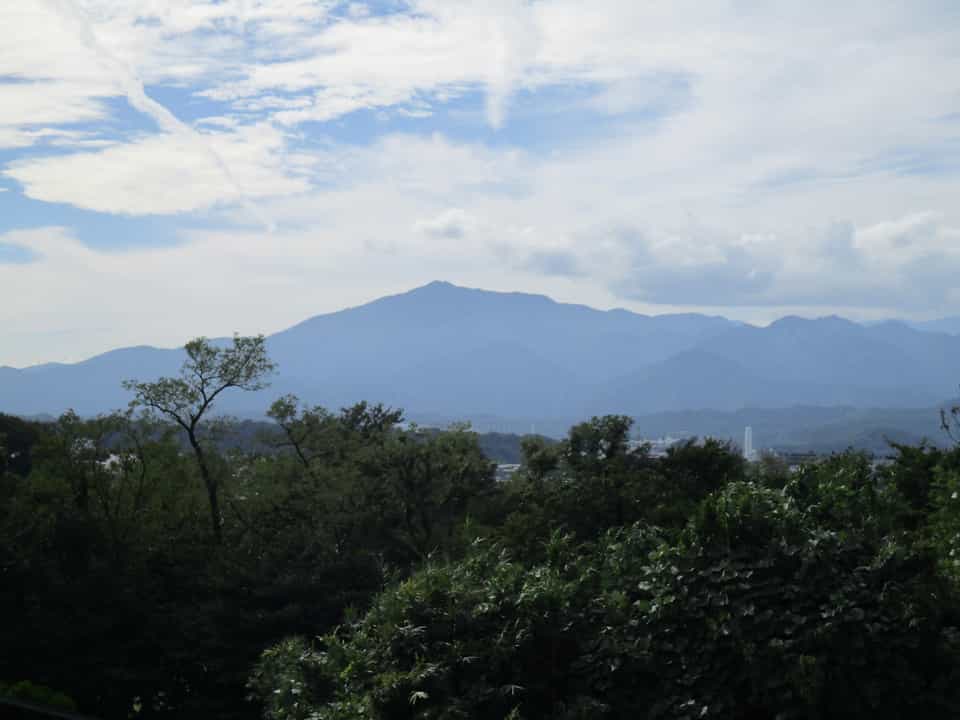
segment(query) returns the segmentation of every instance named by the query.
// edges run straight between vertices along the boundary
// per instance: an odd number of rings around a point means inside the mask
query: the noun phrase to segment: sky
[[[952,0],[869,1],[639,0],[20,0],[0,3],[0,366],[79,360],[112,348],[140,344],[174,347],[193,337],[275,332],[307,318],[441,279],[470,287],[543,293],[562,301],[656,313],[698,310],[762,324],[782,315],[928,318],[960,314],[960,4]]]

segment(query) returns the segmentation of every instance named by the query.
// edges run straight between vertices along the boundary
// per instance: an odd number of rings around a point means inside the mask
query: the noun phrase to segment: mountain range
[[[735,411],[747,407],[832,406],[902,408],[934,407],[952,394],[960,380],[960,336],[939,330],[951,328],[949,319],[929,326],[893,321],[864,325],[834,316],[815,319],[785,317],[763,328],[699,313],[647,316],[620,309],[602,311],[530,294],[493,292],[434,282],[419,288],[334,313],[319,315],[268,337],[268,348],[279,369],[269,389],[258,393],[233,393],[218,409],[246,417],[261,416],[273,397],[293,392],[309,403],[337,407],[365,399],[405,408],[411,418],[498,418],[516,421],[574,421],[590,415],[611,412],[634,415],[695,410]],[[0,411],[23,415],[56,414],[70,407],[87,415],[125,406],[130,399],[119,383],[128,377],[145,380],[177,373],[184,351],[141,346],[115,350],[75,364],[52,363],[19,369],[0,367]]]

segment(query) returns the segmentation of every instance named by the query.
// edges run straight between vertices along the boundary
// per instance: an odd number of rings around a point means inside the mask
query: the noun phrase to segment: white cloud
[[[461,239],[476,228],[477,222],[471,215],[460,208],[451,208],[431,218],[417,221],[414,225],[414,229],[425,234],[431,238],[437,239],[456,240]]]
[[[337,19],[328,13],[335,3],[300,0],[171,0],[162,4],[149,0],[55,0],[6,4],[0,11],[0,27],[16,28],[0,53],[0,74],[28,78],[95,79],[102,75],[104,53],[148,83],[195,82],[207,96],[255,104],[259,95],[301,91],[313,98],[314,112],[285,117],[286,122],[333,117],[363,107],[393,105],[420,96],[448,98],[475,86],[488,88],[488,120],[499,125],[510,94],[516,89],[574,82],[596,82],[603,92],[597,102],[616,113],[643,103],[643,96],[664,92],[648,79],[666,75],[688,77],[715,121],[719,110],[729,114],[731,132],[744,120],[742,109],[773,106],[778,112],[760,118],[772,128],[773,119],[833,126],[853,115],[872,117],[880,107],[899,116],[928,117],[930,108],[957,103],[949,73],[937,72],[956,46],[956,29],[936,16],[932,4],[920,3],[909,9],[897,4],[826,6],[816,3],[740,8],[684,1],[660,5],[620,0],[527,2],[523,0],[498,0],[482,4],[461,0],[416,0],[410,12],[380,17],[353,9]],[[69,8],[80,8],[102,50],[96,52],[71,25]],[[58,47],[56,68],[47,47]]]
[[[61,146],[66,145],[72,148],[83,147],[100,147],[112,144],[110,140],[98,139],[93,134],[79,131],[73,131],[54,128],[45,128],[37,130],[24,130],[0,126],[0,148],[12,149],[28,147],[42,141],[52,146]]]
[[[178,213],[208,208],[218,204],[302,192],[309,187],[298,164],[285,157],[285,141],[282,135],[269,126],[246,126],[233,132],[204,136],[201,144],[182,134],[153,135],[93,152],[76,152],[65,156],[52,155],[20,161],[10,165],[4,175],[21,183],[27,196],[41,201],[64,203],[101,212],[135,215]],[[225,180],[222,162],[230,167],[229,182]]]
[[[613,114],[642,110],[657,115],[683,110],[659,130],[653,159],[690,158],[686,171],[709,161],[756,162],[774,176],[797,171],[841,173],[882,149],[938,140],[953,130],[935,121],[959,109],[951,73],[941,71],[945,63],[956,63],[957,30],[921,3],[909,11],[897,4],[830,6],[731,8],[682,1],[665,6],[613,0],[587,4],[570,0],[531,3],[515,0],[479,4],[460,0],[418,0],[411,12],[379,17],[354,11],[336,20],[328,14],[332,3],[294,0],[256,2],[60,0],[51,7],[80,7],[97,42],[91,44],[69,19],[78,13],[43,14],[46,3],[14,4],[0,9],[0,27],[17,27],[7,52],[0,51],[0,73],[30,79],[55,78],[58,89],[45,97],[54,109],[63,105],[61,122],[102,112],[102,94],[125,94],[164,123],[161,111],[130,90],[130,76],[150,83],[192,83],[196,92],[288,126],[335,119],[360,109],[417,104],[418,113],[474,88],[486,88],[488,121],[501,126],[515,90],[587,82],[598,90],[585,104]],[[56,64],[46,48],[59,47]]]
[[[950,277],[944,273],[931,277],[924,269],[928,264],[960,271],[959,215],[950,199],[956,187],[922,177],[870,175],[839,184],[827,183],[781,188],[778,204],[765,213],[728,190],[728,183],[741,188],[750,185],[756,168],[704,177],[683,192],[674,183],[659,187],[664,170],[641,163],[644,144],[627,138],[601,152],[591,149],[546,159],[527,154],[404,136],[392,136],[368,149],[330,156],[330,184],[339,190],[268,201],[268,210],[282,222],[308,227],[318,224],[363,246],[384,237],[392,253],[430,258],[443,247],[464,249],[464,263],[476,252],[521,279],[521,273],[539,272],[545,277],[578,278],[579,287],[593,286],[592,296],[605,288],[629,301],[677,306],[685,305],[744,308],[861,306],[862,311],[949,312]],[[916,214],[918,198],[941,212]],[[408,238],[396,229],[404,227],[414,230]]]
[[[52,81],[35,81],[0,84],[0,104],[3,125],[10,127],[48,125],[85,122],[105,119],[108,115],[106,109],[95,95],[105,89],[94,85],[83,86],[76,84],[62,86]]]

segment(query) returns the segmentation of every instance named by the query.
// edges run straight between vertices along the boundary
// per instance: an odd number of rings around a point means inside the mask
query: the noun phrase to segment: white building
[[[753,434],[751,426],[747,426],[744,433],[743,456],[745,460],[752,461],[756,459],[756,452],[753,443]]]

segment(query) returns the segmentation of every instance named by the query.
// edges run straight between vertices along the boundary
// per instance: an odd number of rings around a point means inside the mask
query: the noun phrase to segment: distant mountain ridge
[[[292,391],[308,402],[335,407],[366,399],[405,408],[410,416],[552,418],[573,421],[594,413],[617,412],[632,414],[706,409],[732,411],[748,406],[778,408],[805,405],[906,408],[933,406],[952,394],[960,380],[960,336],[918,329],[897,321],[864,326],[834,316],[812,320],[787,316],[764,328],[701,314],[647,316],[620,309],[605,311],[553,301],[545,296],[469,289],[440,281],[333,313],[316,316],[268,337],[268,350],[280,369],[268,391],[234,394],[219,406],[221,411],[252,417],[261,416],[273,398]],[[178,372],[184,352],[142,346],[114,350],[75,364],[52,363],[21,369],[0,367],[0,411],[25,415],[55,414],[71,407],[86,415],[126,406],[130,396],[119,385],[126,378],[150,379]]]
[[[956,335],[960,333],[960,316],[956,316],[927,321],[909,323],[910,326],[920,330],[950,334]]]

